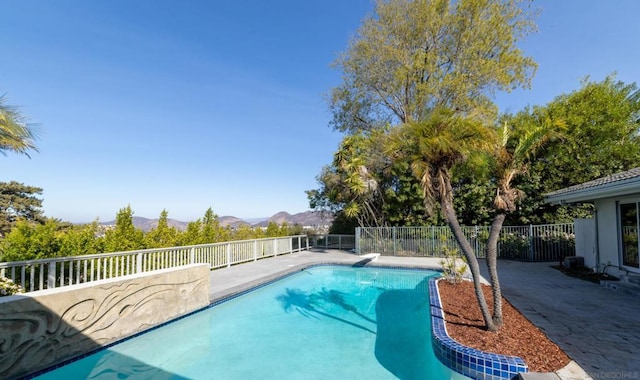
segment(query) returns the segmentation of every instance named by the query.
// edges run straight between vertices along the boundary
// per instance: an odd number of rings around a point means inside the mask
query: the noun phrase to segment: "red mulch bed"
[[[530,372],[551,372],[559,370],[569,363],[570,358],[538,328],[527,319],[503,297],[503,316],[504,324],[498,332],[490,332],[484,329],[484,324],[481,312],[476,299],[472,282],[466,281],[455,285],[443,280],[439,282],[439,289],[445,315],[447,331],[452,338],[464,345],[484,351],[521,357],[528,366]],[[483,285],[483,290],[490,309],[492,309],[492,301],[491,288]]]

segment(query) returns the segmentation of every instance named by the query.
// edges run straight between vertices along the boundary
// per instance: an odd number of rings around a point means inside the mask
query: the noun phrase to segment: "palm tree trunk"
[[[499,212],[495,216],[490,228],[487,244],[486,262],[489,274],[492,289],[493,301],[493,311],[492,320],[496,330],[500,328],[503,322],[502,307],[502,300],[501,291],[497,269],[497,245],[502,226],[507,214]]]
[[[476,297],[484,320],[486,329],[490,331],[496,331],[497,327],[495,326],[482,290],[480,279],[481,275],[477,258],[473,249],[465,236],[459,223],[451,200],[446,197],[442,197],[441,204],[447,223],[453,234],[467,261],[472,275]]]

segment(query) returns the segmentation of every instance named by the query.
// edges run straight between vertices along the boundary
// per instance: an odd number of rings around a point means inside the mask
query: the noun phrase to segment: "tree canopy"
[[[544,194],[559,189],[634,168],[640,166],[640,92],[635,83],[629,84],[616,80],[614,74],[600,81],[584,80],[580,88],[567,94],[560,95],[546,105],[530,107],[514,115],[509,115],[506,120],[516,128],[514,134],[522,134],[551,120],[564,122],[563,138],[547,142],[539,151],[535,160],[524,174],[515,180],[515,184],[527,194],[508,222],[512,224],[537,224],[563,222],[571,222],[573,218],[590,216],[594,209],[589,205],[576,207],[547,205],[544,201]]]
[[[374,14],[366,18],[346,51],[336,62],[336,67],[343,72],[343,83],[331,91],[330,106],[333,116],[331,124],[336,130],[352,132],[423,120],[437,108],[446,108],[470,116],[492,121],[498,111],[491,98],[497,92],[528,86],[536,67],[532,59],[524,55],[517,45],[519,40],[534,30],[533,13],[527,12],[520,6],[527,1],[511,0],[500,1],[490,0],[379,0]]]
[[[14,181],[9,182],[0,182],[0,237],[6,236],[20,218],[29,221],[44,221],[42,207],[42,199],[37,197],[42,194],[43,189],[36,187],[27,185]]]

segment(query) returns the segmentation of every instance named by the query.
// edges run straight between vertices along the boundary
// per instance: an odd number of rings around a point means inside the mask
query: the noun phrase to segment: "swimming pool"
[[[307,269],[285,278],[118,344],[52,371],[42,374],[38,379],[115,379],[360,379],[467,379],[439,362],[432,352],[428,285],[429,279],[438,273],[433,271],[339,266],[320,266]]]

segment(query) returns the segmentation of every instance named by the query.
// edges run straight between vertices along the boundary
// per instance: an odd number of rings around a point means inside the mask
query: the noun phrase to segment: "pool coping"
[[[442,305],[438,288],[438,282],[443,278],[434,278],[429,281],[429,294],[432,324],[432,342],[435,355],[446,366],[459,373],[477,380],[497,380],[512,379],[520,373],[528,373],[528,367],[521,357],[497,354],[474,349],[461,344],[449,336],[446,328],[445,315]]]
[[[380,263],[376,262],[371,259],[365,259],[354,263],[327,260],[293,265],[283,270],[267,275],[255,280],[248,281],[240,285],[217,292],[214,296],[210,298],[211,305],[218,304],[237,297],[241,295],[272,283],[276,281],[309,268],[320,266],[328,266],[332,265],[352,267],[374,267],[394,269],[403,269],[430,270],[438,272],[443,270],[438,267],[432,266],[405,264],[396,264]]]

